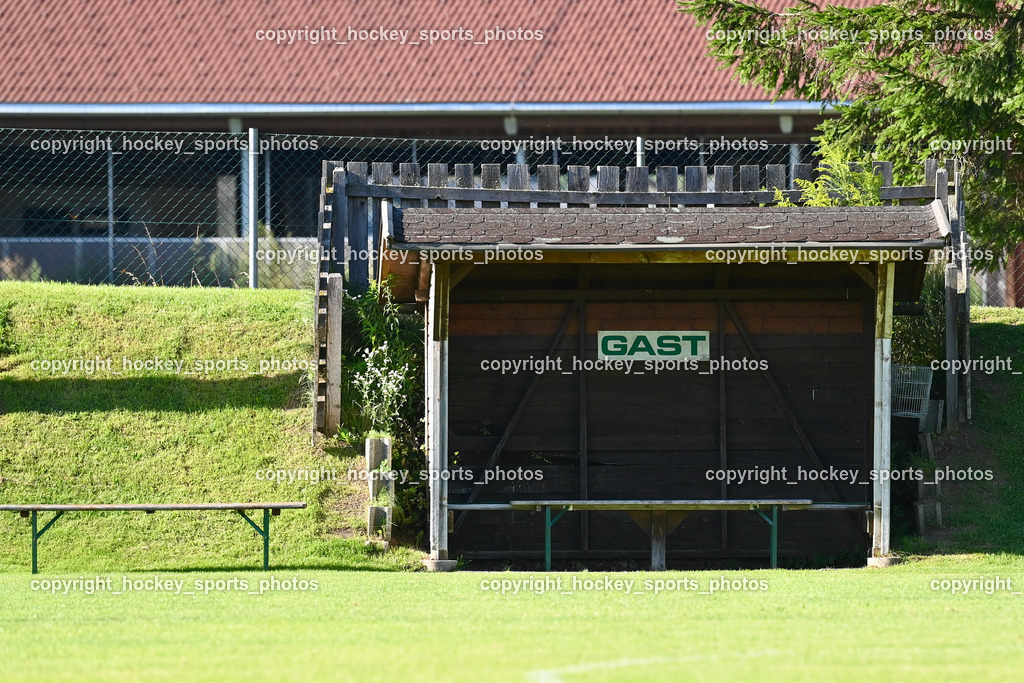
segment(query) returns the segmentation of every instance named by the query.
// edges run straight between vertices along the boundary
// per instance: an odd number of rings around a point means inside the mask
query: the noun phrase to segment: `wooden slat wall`
[[[719,482],[707,480],[706,470],[719,468],[718,376],[685,372],[627,375],[610,370],[587,373],[588,447],[588,492],[590,498],[718,498]],[[864,296],[848,301],[736,301],[733,305],[824,465],[860,469],[864,479],[870,466],[870,428],[862,409],[871,392]],[[457,466],[480,470],[532,376],[480,370],[481,360],[541,358],[570,305],[567,301],[495,303],[460,302],[457,287],[450,308],[450,448],[459,453]],[[579,488],[578,376],[546,370],[498,464],[503,468],[540,469],[543,481],[490,483],[477,494],[476,502],[500,502],[516,498],[577,497]],[[768,466],[815,469],[758,371],[738,371],[726,373],[728,453],[729,468]],[[596,358],[596,331],[603,329],[694,329],[712,331],[712,357],[719,357],[717,305],[713,302],[591,302],[586,305],[587,358]],[[452,553],[516,556],[542,550],[543,528],[540,514],[474,511],[451,537]],[[767,547],[767,525],[752,513],[730,513],[727,520],[728,547],[721,548],[721,516],[696,512],[669,539],[669,554],[701,552],[708,556],[744,556]],[[588,551],[581,550],[580,516],[571,512],[554,528],[554,549],[563,556],[600,556],[617,551],[643,557],[650,543],[636,525],[622,513],[591,513],[588,518]],[[794,513],[784,516],[780,546],[783,554],[835,553],[863,548],[865,541],[844,516],[832,513]],[[729,485],[729,497],[806,497],[821,501],[834,500],[820,481],[791,485],[778,482],[764,486],[750,483]],[[648,266],[649,280],[638,279],[636,270],[623,269],[621,287],[640,289],[669,279],[684,266]],[[564,370],[570,370],[580,344],[573,323],[557,349]],[[750,357],[734,325],[726,322],[726,358]],[[869,486],[837,482],[835,486],[845,502],[869,501]],[[473,485],[454,481],[448,492],[452,503],[463,501]],[[616,267],[602,267],[593,274],[606,288],[615,284]],[[850,285],[843,267],[832,268],[836,284]],[[472,292],[480,287],[472,272],[459,287]],[[489,272],[485,277],[511,280],[510,273]],[[513,272],[517,266],[493,266]]]

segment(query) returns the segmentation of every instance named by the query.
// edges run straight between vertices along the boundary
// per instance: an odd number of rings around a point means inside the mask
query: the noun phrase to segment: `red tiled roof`
[[[669,102],[763,101],[768,98],[757,88],[740,85],[707,56],[704,32],[690,16],[675,11],[675,0],[425,0],[420,2],[295,0],[5,0],[0,6],[0,27],[4,43],[0,51],[0,101],[11,103],[246,103]],[[421,30],[465,29],[476,39],[412,45],[380,41],[281,45],[255,38],[258,29],[297,29],[334,28],[340,41],[352,29],[409,29],[409,42],[417,39]],[[476,44],[487,30],[495,27],[543,31],[543,39]],[[770,0],[770,6],[796,5],[796,0]]]

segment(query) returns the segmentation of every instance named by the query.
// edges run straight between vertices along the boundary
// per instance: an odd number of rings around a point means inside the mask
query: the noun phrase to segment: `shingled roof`
[[[396,212],[394,246],[413,250],[438,245],[481,247],[505,244],[547,249],[595,247],[602,248],[697,249],[713,245],[872,245],[897,244],[903,246],[940,247],[946,230],[943,215],[932,205],[916,207],[845,207],[625,208],[409,209]]]
[[[765,101],[769,99],[758,87],[740,84],[707,55],[706,31],[691,16],[677,12],[675,0],[508,0],[425,0],[421,2],[328,2],[324,0],[130,2],[123,0],[68,2],[5,0],[0,7],[0,25],[4,38],[0,67],[4,82],[0,103],[359,103],[471,103],[710,102]],[[399,40],[358,40],[358,31],[406,32]],[[265,38],[265,30],[291,30],[281,44]],[[797,0],[766,0],[766,6],[778,12]],[[527,30],[534,39],[508,40],[507,30]],[[860,5],[874,0],[835,0],[840,5]],[[485,45],[483,40],[499,28],[506,32]],[[430,45],[430,31],[449,32]]]

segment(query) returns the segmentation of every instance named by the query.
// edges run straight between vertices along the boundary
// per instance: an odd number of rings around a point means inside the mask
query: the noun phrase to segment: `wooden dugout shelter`
[[[956,238],[948,209],[946,172],[933,164],[922,186],[882,188],[889,206],[823,209],[759,207],[786,178],[785,167],[741,167],[740,191],[732,192],[733,167],[715,168],[716,191],[709,192],[704,168],[686,168],[681,190],[677,169],[658,169],[654,193],[646,169],[627,169],[626,190],[620,189],[618,168],[599,167],[597,193],[582,188],[590,169],[569,167],[568,190],[558,190],[557,166],[538,168],[538,190],[531,187],[528,167],[509,166],[508,189],[495,186],[495,169],[481,168],[484,188],[473,187],[472,168],[456,167],[456,188],[448,187],[447,169],[430,168],[425,188],[413,166],[404,163],[396,186],[389,172],[350,167],[325,169],[334,182],[325,202],[325,229],[379,255],[375,262],[344,263],[349,279],[390,276],[397,300],[422,306],[426,316],[426,439],[430,474],[430,553],[435,561],[456,557],[509,559],[541,557],[546,529],[555,559],[645,557],[651,546],[643,528],[613,509],[576,512],[553,527],[516,501],[806,499],[822,506],[784,514],[778,543],[782,555],[834,554],[868,547],[873,558],[889,555],[889,487],[886,481],[869,481],[870,471],[889,470],[889,387],[893,304],[918,300],[927,255]],[[754,511],[697,510],[667,539],[667,557],[763,557],[767,533]],[[659,370],[578,369],[573,360],[598,361],[610,348],[601,345],[610,333],[702,332],[707,345],[692,369]],[[711,471],[770,470],[788,470],[784,478],[727,483],[709,475]],[[494,361],[525,362],[550,362],[546,371],[495,371]],[[857,470],[856,482],[827,476],[796,480],[803,471]],[[331,413],[329,395],[320,404],[318,422]],[[733,363],[724,371],[711,372],[711,359]],[[868,510],[867,518],[849,509],[827,509],[830,503]]]

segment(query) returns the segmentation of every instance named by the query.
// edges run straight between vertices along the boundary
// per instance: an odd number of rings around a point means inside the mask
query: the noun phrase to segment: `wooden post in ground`
[[[883,262],[878,264],[875,312],[873,438],[873,468],[876,474],[873,486],[872,531],[872,558],[884,558],[890,555],[890,488],[889,477],[880,474],[891,469],[890,439],[891,419],[890,408],[891,376],[892,303],[894,284],[894,262]]]
[[[392,524],[392,510],[394,495],[394,480],[389,477],[385,480],[384,475],[392,472],[392,440],[388,438],[367,438],[365,444],[365,452],[370,500],[367,515],[368,535],[372,538],[380,538],[390,544]],[[382,501],[381,493],[387,492]]]
[[[341,424],[342,341],[343,300],[344,286],[343,276],[339,273],[330,273],[327,278],[326,348],[326,363],[325,374],[327,383],[325,401],[324,432],[328,437],[335,436]]]

